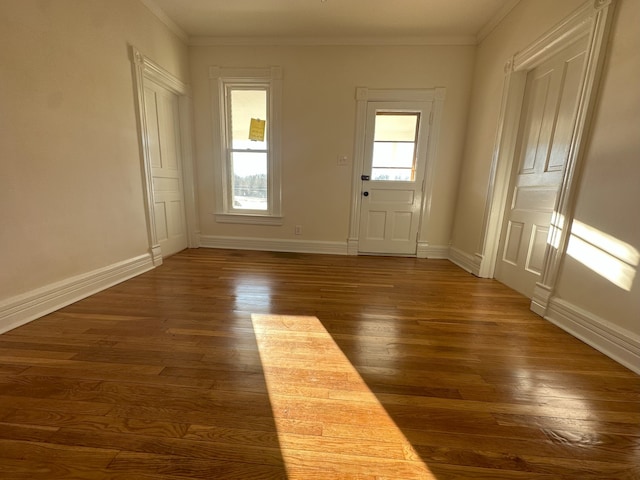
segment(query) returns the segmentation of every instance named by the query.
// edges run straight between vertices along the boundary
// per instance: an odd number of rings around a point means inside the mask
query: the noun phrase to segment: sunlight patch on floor
[[[281,447],[289,480],[308,479],[310,472],[320,468],[317,478],[351,478],[436,479],[347,358],[317,317],[252,314],[252,320]]]

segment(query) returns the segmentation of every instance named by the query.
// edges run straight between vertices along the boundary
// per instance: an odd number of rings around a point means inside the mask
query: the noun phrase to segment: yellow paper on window
[[[265,127],[266,121],[254,118],[251,118],[250,123],[249,140],[256,141],[260,141],[260,142],[264,141],[265,131]]]

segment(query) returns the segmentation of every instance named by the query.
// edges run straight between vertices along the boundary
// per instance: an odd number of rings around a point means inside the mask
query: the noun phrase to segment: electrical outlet
[[[302,226],[300,225],[296,225],[295,228],[295,235],[302,235]]]

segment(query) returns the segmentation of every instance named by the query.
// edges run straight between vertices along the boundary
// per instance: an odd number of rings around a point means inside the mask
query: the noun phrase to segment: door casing
[[[361,215],[361,186],[366,146],[365,133],[367,117],[367,109],[369,102],[400,102],[405,104],[412,102],[431,102],[431,114],[424,173],[424,189],[420,209],[416,257],[421,258],[429,257],[429,246],[427,240],[427,233],[430,227],[431,211],[431,202],[438,141],[446,89],[442,88],[404,90],[356,88],[356,129],[352,178],[352,195],[350,225],[348,244],[348,255],[358,255],[359,249],[359,235]]]
[[[367,196],[361,200],[361,209],[359,243],[359,253],[378,255],[415,255],[417,250],[417,234],[420,222],[426,158],[426,152],[428,148],[429,123],[432,104],[428,102],[376,102],[370,101],[367,105],[367,120],[365,136],[366,141],[363,174],[369,176],[372,172],[372,166],[377,116],[381,112],[388,114],[398,113],[402,114],[411,113],[417,115],[417,135],[415,139],[415,165],[414,178],[410,181],[378,181],[373,178],[362,181],[362,194]],[[367,234],[372,226],[371,221],[376,217],[381,221],[372,223],[383,228],[382,237],[369,238]]]
[[[530,309],[543,317],[553,294],[562,259],[565,253],[568,240],[568,228],[571,224],[576,193],[576,182],[588,137],[589,125],[593,112],[599,79],[601,74],[612,17],[614,0],[594,0],[585,3],[551,30],[524,50],[512,56],[504,65],[505,77],[502,102],[491,170],[481,240],[476,255],[480,262],[476,273],[481,277],[493,278],[498,254],[501,228],[505,214],[509,185],[512,174],[527,73],[582,37],[587,37],[586,61],[582,73],[577,109],[577,116],[571,140],[567,162],[554,209],[540,281],[536,284]]]
[[[170,73],[144,55],[135,46],[129,46],[133,72],[141,153],[143,160],[143,180],[149,249],[154,265],[162,265],[162,254],[158,238],[155,222],[152,166],[149,148],[149,139],[147,134],[146,115],[144,96],[145,82],[154,82],[178,96],[179,110],[180,135],[181,139],[182,174],[184,190],[184,200],[189,248],[199,248],[199,230],[195,190],[193,154],[192,101],[190,88]]]
[[[503,223],[498,256],[496,263],[495,278],[530,298],[540,275],[546,249],[551,218],[558,189],[561,183],[571,138],[575,121],[577,99],[580,92],[580,76],[585,62],[586,38],[580,40],[528,73],[517,144]]]
[[[149,140],[149,150],[152,160],[153,192],[156,231],[163,257],[170,256],[188,247],[188,241],[182,172],[181,141],[179,111],[179,96],[150,80],[145,78],[144,86],[147,129],[145,133]]]

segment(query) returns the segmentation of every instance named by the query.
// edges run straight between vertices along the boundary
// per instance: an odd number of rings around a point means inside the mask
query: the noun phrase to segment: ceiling
[[[395,43],[401,39],[412,39],[416,42],[451,43],[473,43],[482,38],[517,4],[519,0],[142,0],[146,5],[182,36],[196,42],[206,39],[252,39],[265,38],[286,40],[303,39],[353,41],[369,39]]]

